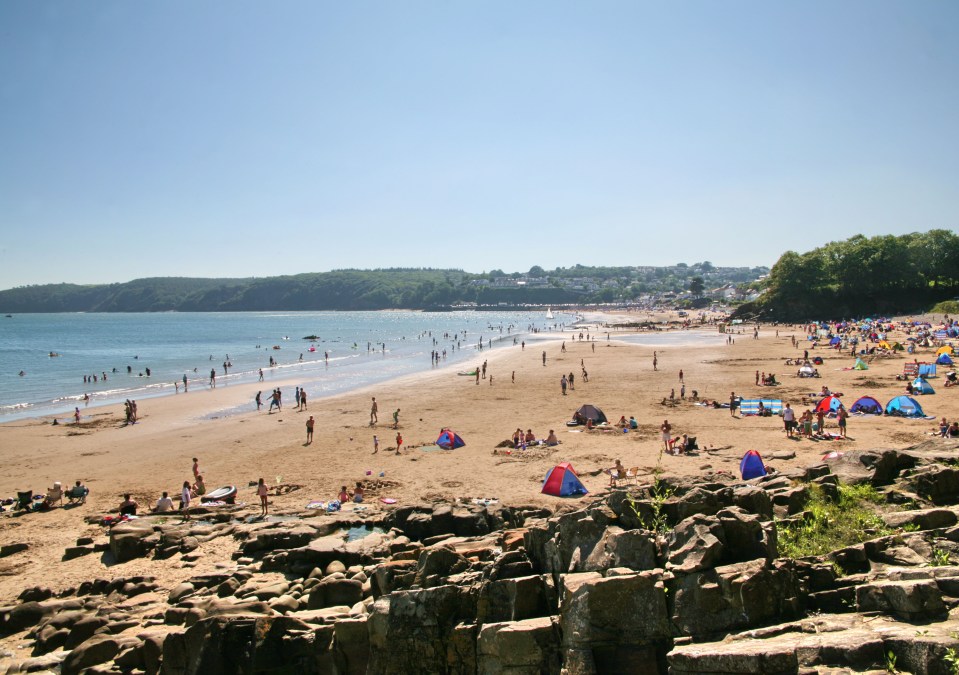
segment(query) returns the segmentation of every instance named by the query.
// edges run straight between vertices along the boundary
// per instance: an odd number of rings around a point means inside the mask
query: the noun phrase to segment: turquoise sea
[[[513,344],[514,339],[530,342],[573,323],[575,315],[558,313],[548,320],[543,312],[499,312],[471,311],[441,312],[384,311],[378,312],[315,312],[87,314],[21,314],[0,318],[0,422],[47,415],[67,415],[78,405],[83,411],[85,393],[91,396],[90,406],[176,394],[175,382],[183,393],[182,377],[187,376],[189,389],[208,387],[211,369],[215,370],[217,388],[258,381],[258,369],[264,369],[264,395],[271,390],[271,381],[298,381],[314,399],[434,368],[431,351],[447,352],[438,364],[461,363],[468,368],[481,361],[484,351]],[[235,405],[244,409],[250,402],[236,401]]]

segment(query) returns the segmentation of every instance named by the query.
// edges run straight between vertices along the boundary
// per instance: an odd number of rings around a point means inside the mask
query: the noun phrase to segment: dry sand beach
[[[445,499],[494,498],[505,504],[538,504],[556,508],[576,502],[540,495],[541,479],[553,464],[569,460],[593,495],[607,489],[608,477],[600,471],[619,458],[626,467],[641,466],[647,481],[659,461],[666,473],[704,475],[713,472],[736,473],[744,451],[756,448],[774,468],[806,467],[833,450],[905,447],[928,438],[936,422],[895,418],[850,418],[848,441],[787,440],[780,418],[732,417],[728,409],[708,409],[686,401],[673,406],[662,403],[673,387],[679,396],[679,371],[683,369],[687,393],[727,402],[731,391],[749,397],[781,398],[802,412],[804,395],[825,385],[842,394],[847,406],[866,393],[884,402],[905,391],[894,375],[902,372],[905,356],[873,360],[868,371],[842,370],[854,364],[851,356],[819,347],[821,379],[798,379],[784,359],[803,354],[791,346],[790,335],[802,336],[801,328],[763,326],[756,340],[748,327],[728,346],[723,338],[674,346],[657,346],[658,370],[653,371],[653,347],[625,342],[620,331],[597,333],[595,342],[578,341],[567,331],[563,353],[561,339],[477,355],[477,364],[488,359],[488,379],[459,376],[452,366],[333,398],[310,400],[308,412],[294,411],[290,383],[283,412],[255,411],[219,418],[212,413],[252,399],[259,386],[249,385],[201,390],[141,403],[139,424],[124,427],[122,406],[89,410],[91,423],[52,426],[50,419],[17,421],[0,426],[5,468],[0,484],[3,496],[30,488],[39,493],[57,480],[68,486],[80,478],[92,491],[84,506],[28,514],[0,513],[0,544],[29,543],[29,549],[0,560],[0,603],[10,603],[24,588],[42,584],[57,591],[96,577],[155,575],[163,590],[172,588],[187,575],[212,569],[235,549],[225,537],[200,546],[200,559],[186,572],[182,561],[139,559],[115,566],[97,555],[61,562],[62,552],[80,536],[102,537],[106,528],[86,521],[89,516],[115,514],[124,492],[130,492],[145,512],[165,489],[175,497],[184,480],[192,479],[191,457],[198,457],[208,488],[235,483],[250,515],[260,512],[251,480],[298,485],[298,490],[271,498],[271,513],[302,513],[308,501],[334,499],[340,486],[383,474],[382,485],[367,495],[367,515],[390,508],[378,500],[388,496],[401,505]],[[585,431],[565,426],[575,409],[587,402],[602,408],[611,422],[635,414],[639,431]],[[675,434],[696,435],[701,449],[695,456],[660,456],[659,425],[668,418]],[[562,444],[509,453],[496,447],[518,427],[531,430],[541,439],[554,428]],[[943,388],[939,377],[936,395],[920,398],[928,414],[953,420],[959,417],[959,390]],[[441,427],[452,427],[467,443],[455,451],[442,451],[433,444]],[[399,407],[404,453],[393,453],[392,411]],[[755,387],[755,370],[776,373],[781,387]],[[313,444],[305,445],[305,421],[311,413],[317,420]],[[560,378],[573,371],[576,387],[562,396]],[[368,424],[372,396],[379,403],[379,425]],[[380,453],[372,455],[374,433],[380,438]],[[915,356],[929,361],[934,350],[924,349]],[[581,377],[581,362],[590,375],[587,383]],[[696,330],[715,334],[713,327]]]

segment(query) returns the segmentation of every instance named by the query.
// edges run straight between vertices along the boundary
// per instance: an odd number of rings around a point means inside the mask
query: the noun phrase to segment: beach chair
[[[687,439],[687,445],[686,450],[687,452],[693,450],[699,450],[699,447],[697,443],[697,437],[689,436]]]
[[[33,510],[33,495],[32,490],[23,492],[18,491],[16,501],[14,505],[14,510]]]
[[[625,478],[627,482],[632,482],[632,484],[637,484],[640,471],[640,467],[637,466],[627,469],[626,473]]]
[[[906,378],[913,379],[917,377],[919,372],[919,364],[913,362],[904,364],[903,369],[903,374]]]
[[[68,500],[68,504],[81,504],[85,503],[86,496],[89,494],[89,489],[85,486],[75,486],[68,489],[64,493]]]
[[[63,504],[63,491],[60,483],[55,483],[53,488],[48,489],[45,500],[45,505],[48,507],[52,507],[59,503],[61,507]]]

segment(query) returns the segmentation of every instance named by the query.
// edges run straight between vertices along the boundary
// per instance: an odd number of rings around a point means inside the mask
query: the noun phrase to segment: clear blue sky
[[[106,283],[148,276],[264,276],[356,267],[424,266],[523,272],[533,266],[676,264],[709,260],[718,265],[771,265],[785,249],[803,250],[851,236],[957,228],[959,209],[959,3],[953,0],[806,2],[478,1],[323,2],[6,0],[0,8],[0,288],[46,282]]]

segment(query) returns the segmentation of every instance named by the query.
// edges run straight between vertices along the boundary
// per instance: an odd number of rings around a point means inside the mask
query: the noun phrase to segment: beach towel
[[[776,415],[781,414],[783,406],[781,399],[742,399],[740,403],[740,414],[743,416],[754,416],[759,414],[759,403],[761,401],[766,412]]]

